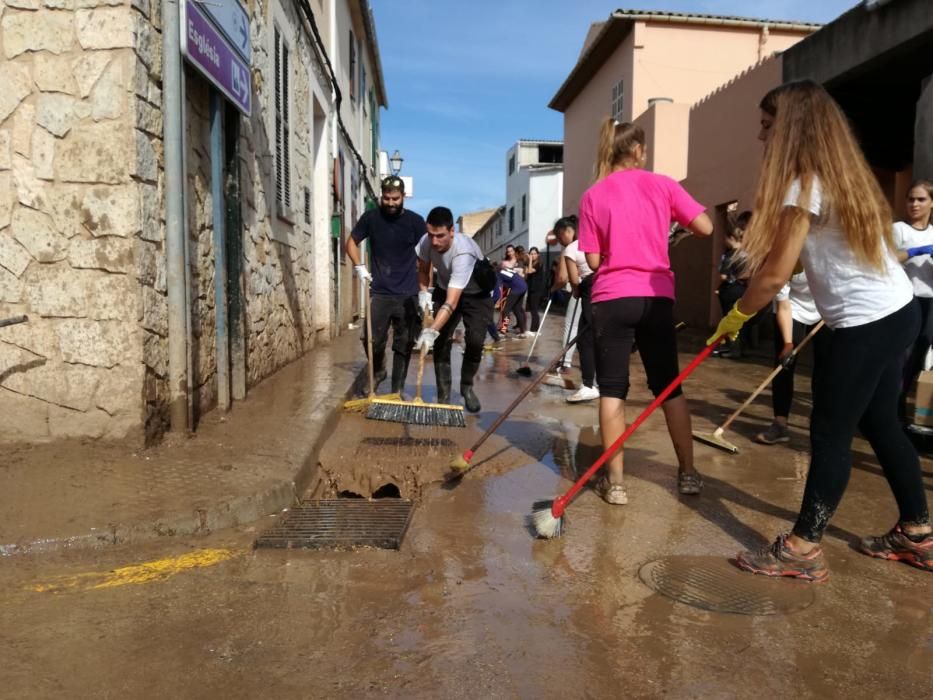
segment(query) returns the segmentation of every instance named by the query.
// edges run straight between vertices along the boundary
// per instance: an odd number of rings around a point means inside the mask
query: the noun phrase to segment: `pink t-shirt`
[[[602,254],[604,259],[595,275],[592,292],[592,301],[597,302],[626,297],[666,297],[674,299],[675,293],[674,275],[670,268],[668,241],[671,221],[675,220],[685,227],[706,209],[691,197],[678,182],[669,177],[638,169],[631,169],[613,173],[588,189],[581,200],[578,235],[581,252]]]

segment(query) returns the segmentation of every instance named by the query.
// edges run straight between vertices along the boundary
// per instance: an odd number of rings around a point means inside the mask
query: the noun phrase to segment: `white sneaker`
[[[595,387],[591,387],[581,386],[579,390],[565,399],[569,403],[576,403],[594,400],[600,398],[600,391]]]

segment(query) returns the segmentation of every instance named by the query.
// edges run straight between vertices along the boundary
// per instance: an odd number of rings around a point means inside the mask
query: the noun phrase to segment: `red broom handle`
[[[558,518],[562,517],[565,508],[573,498],[602,466],[610,459],[630,436],[668,397],[712,352],[722,340],[722,336],[704,348],[678,376],[653,401],[628,427],[566,493],[554,501],[551,511],[553,517]]]

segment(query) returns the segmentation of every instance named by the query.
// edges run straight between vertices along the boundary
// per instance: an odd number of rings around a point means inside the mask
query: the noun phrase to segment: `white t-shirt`
[[[864,325],[883,318],[907,305],[914,296],[911,283],[892,251],[885,250],[883,258],[883,267],[880,271],[859,261],[847,241],[836,216],[828,207],[823,208],[822,189],[818,179],[814,178],[807,209],[818,219],[812,221],[801,255],[814,300],[822,318],[831,329]],[[802,194],[799,180],[794,180],[784,200],[785,206],[798,206]]]
[[[933,258],[929,255],[920,255],[906,260],[903,265],[906,272],[912,283],[915,296],[923,298],[933,298]],[[893,225],[893,232],[896,249],[900,250],[933,244],[933,225],[929,225],[925,230],[917,230],[905,222],[898,222]]]
[[[805,272],[801,272],[792,276],[790,280],[775,297],[776,301],[790,300],[792,319],[807,326],[815,325],[821,318],[808,283]]]
[[[451,288],[464,290],[465,294],[475,294],[481,291],[478,285],[472,279],[473,269],[476,262],[484,258],[482,251],[473,239],[461,233],[455,233],[450,248],[443,253],[439,253],[433,249],[428,234],[423,236],[415,248],[417,256],[423,261],[429,261],[436,270],[435,285],[444,290]]]
[[[586,255],[579,250],[579,242],[575,239],[563,249],[562,256],[570,259],[576,265],[579,277],[581,281],[594,273],[588,264],[586,260]]]

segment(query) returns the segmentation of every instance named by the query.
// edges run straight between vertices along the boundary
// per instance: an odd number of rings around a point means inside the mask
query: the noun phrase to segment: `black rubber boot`
[[[461,372],[461,378],[460,391],[463,398],[466,410],[472,413],[478,413],[481,409],[480,401],[473,391],[473,385],[475,376],[479,368],[479,362],[471,362],[464,360]]]
[[[449,362],[439,362],[435,360],[434,364],[437,388],[437,402],[440,404],[449,404],[450,398],[452,380],[451,373],[451,366]]]
[[[410,357],[407,357],[398,353],[393,353],[392,386],[392,394],[401,394],[404,389],[407,377]]]

